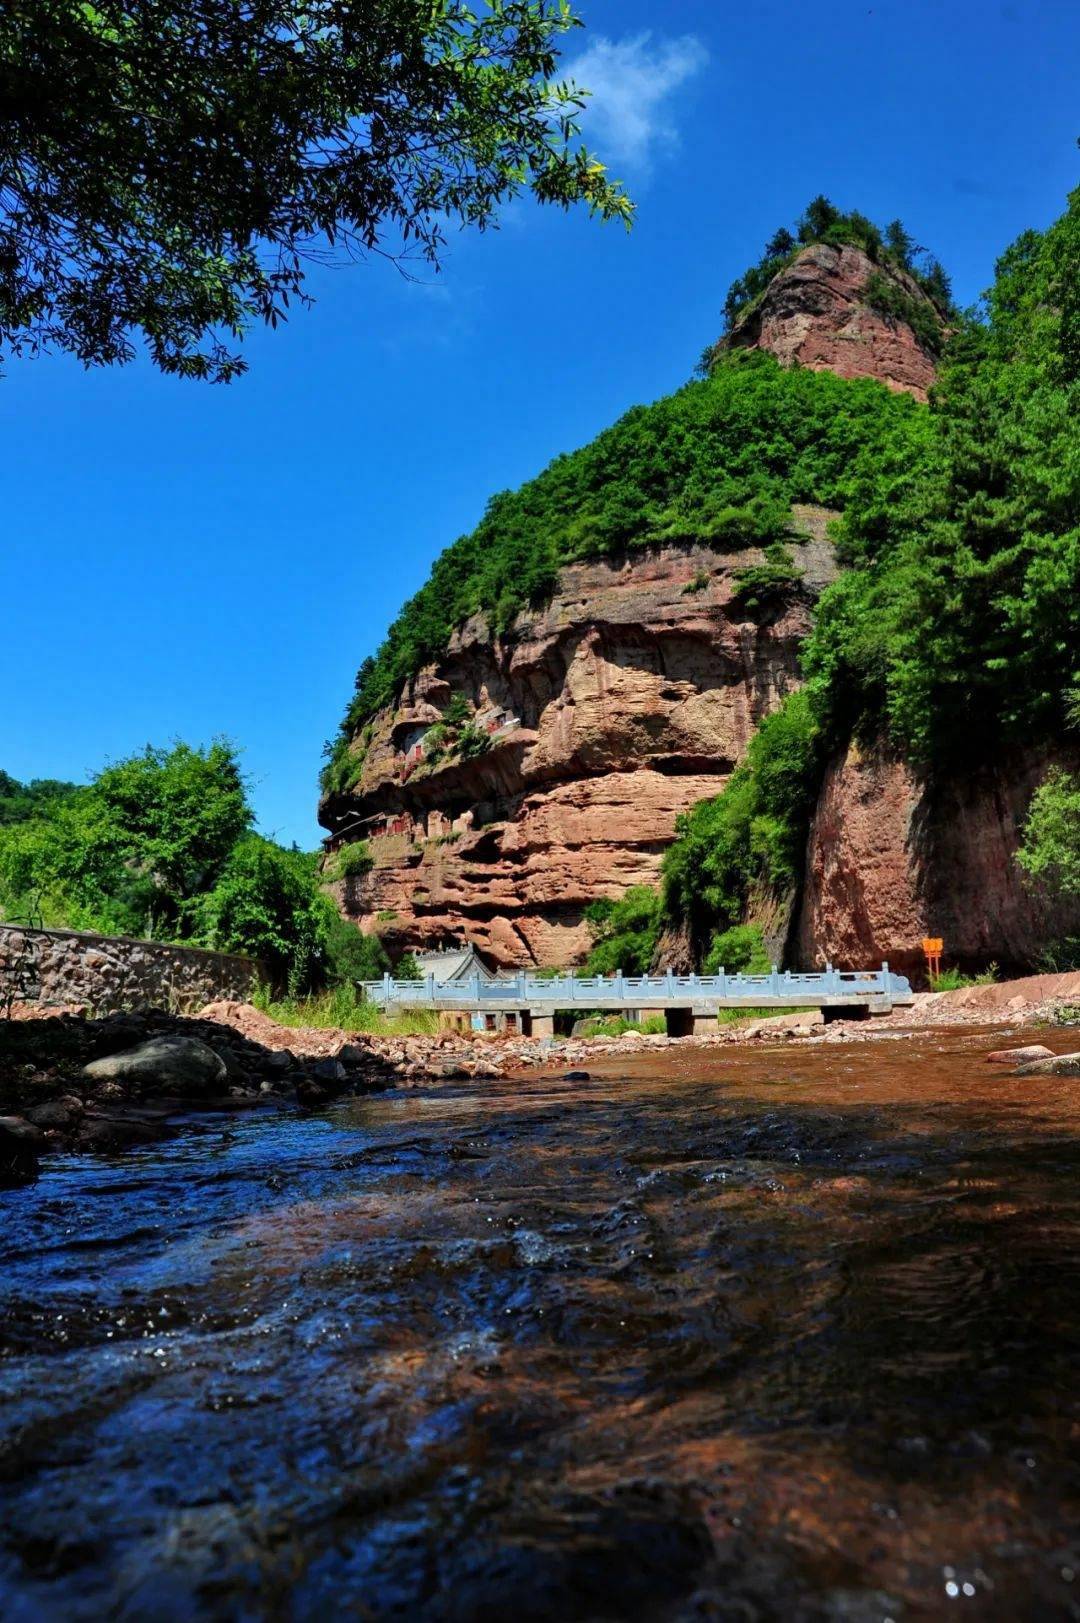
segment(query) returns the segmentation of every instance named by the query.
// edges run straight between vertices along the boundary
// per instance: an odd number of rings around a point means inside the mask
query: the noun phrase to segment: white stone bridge
[[[556,1013],[596,1011],[643,1016],[663,1013],[671,1036],[715,1029],[717,1012],[727,1008],[822,1008],[826,1019],[859,1017],[913,1002],[909,981],[882,964],[881,970],[800,972],[773,970],[764,974],[745,974],[628,976],[618,973],[609,977],[518,973],[486,981],[477,977],[439,983],[432,974],[420,980],[397,980],[388,975],[380,981],[359,983],[365,997],[387,1009],[420,1008],[467,1016],[473,1030],[517,1029],[525,1034],[552,1035]]]

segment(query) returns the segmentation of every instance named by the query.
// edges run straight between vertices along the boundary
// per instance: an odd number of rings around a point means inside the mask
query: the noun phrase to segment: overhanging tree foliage
[[[0,9],[0,349],[19,354],[52,347],[72,352],[88,365],[130,360],[141,334],[155,363],[166,372],[221,382],[245,369],[233,344],[257,318],[275,325],[304,293],[306,264],[315,256],[414,253],[437,264],[448,219],[483,229],[505,201],[522,191],[564,207],[581,201],[603,217],[629,219],[631,204],[575,139],[581,92],[555,80],[558,43],[578,23],[566,0],[491,0],[474,11],[460,0],[48,0],[13,0]]]

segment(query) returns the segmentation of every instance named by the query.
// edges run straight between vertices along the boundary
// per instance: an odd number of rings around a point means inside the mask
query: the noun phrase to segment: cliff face
[[[739,321],[723,343],[733,348],[764,348],[786,364],[796,363],[817,370],[830,370],[844,378],[872,377],[924,401],[935,376],[935,361],[905,321],[884,315],[866,305],[862,290],[876,266],[861,249],[818,244],[807,248],[772,281],[759,303]],[[888,278],[913,299],[930,304],[914,279],[899,269],[889,269]]]
[[[771,611],[748,613],[736,595],[735,572],[762,561],[755,548],[722,556],[699,548],[654,550],[627,559],[576,565],[563,570],[558,593],[543,610],[519,616],[511,642],[493,638],[479,618],[461,627],[444,659],[417,674],[396,708],[382,711],[354,747],[364,751],[359,781],[350,793],[325,800],[320,815],[338,841],[368,838],[375,865],[367,875],[338,882],[339,905],[365,929],[376,929],[398,949],[469,938],[503,965],[556,965],[579,958],[591,944],[583,908],[598,897],[618,897],[632,884],[655,882],[678,813],[722,788],[760,720],[798,680],[798,648],[809,626],[813,599],[835,572],[824,509],[794,509],[791,549],[802,587]],[[454,694],[467,700],[473,726],[491,741],[472,759],[433,756],[428,730],[440,724]]]
[[[919,976],[924,964],[921,942],[925,936],[942,937],[948,962],[975,965],[996,959],[1004,969],[1032,965],[1046,943],[1080,933],[1080,901],[1052,903],[1027,887],[1014,859],[1031,796],[1050,765],[1078,766],[1035,749],[1012,756],[973,774],[933,782],[884,751],[863,753],[854,745],[827,770],[808,842],[806,876],[793,956],[800,962],[832,961],[840,967],[863,966],[886,959],[899,970]]]

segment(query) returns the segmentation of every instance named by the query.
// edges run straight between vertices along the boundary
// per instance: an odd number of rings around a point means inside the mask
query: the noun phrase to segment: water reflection
[[[851,1619],[948,1615],[966,1603],[988,1618],[1080,1616],[1077,1459],[1080,1218],[1080,1117],[1074,1083],[1002,1079],[982,1064],[980,1039],[968,1035],[879,1046],[664,1056],[662,1078],[642,1059],[584,1085],[545,1080],[350,1102],[321,1120],[266,1117],[203,1130],[118,1163],[60,1162],[36,1187],[4,1197],[0,1350],[0,1572],[5,1618],[317,1617]]]

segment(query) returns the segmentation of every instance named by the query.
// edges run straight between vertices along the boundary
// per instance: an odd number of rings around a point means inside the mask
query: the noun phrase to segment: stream
[[[982,1058],[1001,1036],[939,1030],[896,1041],[666,1051],[603,1062],[584,1083],[539,1076],[350,1099],[322,1114],[195,1118],[176,1139],[112,1160],[56,1155],[33,1186],[0,1195],[0,1610],[5,1623],[92,1619],[317,1619],[719,1619],[1080,1618],[1080,1086],[1068,1079],[1003,1077]]]

